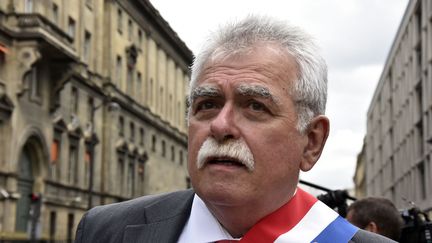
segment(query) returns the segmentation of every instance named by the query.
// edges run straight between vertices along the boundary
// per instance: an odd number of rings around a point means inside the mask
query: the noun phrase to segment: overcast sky
[[[353,177],[357,155],[361,150],[366,129],[366,113],[375,88],[379,79],[384,64],[409,0],[264,0],[220,0],[216,1],[200,0],[184,0],[180,1],[164,0],[151,0],[151,2],[173,29],[193,52],[197,52],[200,48],[202,42],[211,30],[228,20],[238,19],[250,13],[263,14],[277,17],[301,27],[314,36],[321,49],[329,68],[329,85],[327,109],[327,115],[330,119],[331,125],[330,136],[320,160],[314,168],[309,172],[302,174],[301,178],[310,182],[332,189],[353,188]]]

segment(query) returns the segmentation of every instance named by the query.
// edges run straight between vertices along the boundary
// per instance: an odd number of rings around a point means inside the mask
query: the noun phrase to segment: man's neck
[[[210,203],[206,202],[206,206],[224,228],[229,232],[231,236],[235,238],[239,238],[243,236],[247,232],[260,220],[271,213],[275,211],[286,203],[292,198],[293,194],[291,196],[287,196],[278,200],[269,201],[263,200],[259,202],[250,202],[246,204],[241,206],[219,205],[215,203]]]

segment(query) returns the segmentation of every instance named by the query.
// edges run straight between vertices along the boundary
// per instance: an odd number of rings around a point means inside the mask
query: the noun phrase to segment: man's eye
[[[202,102],[201,102],[197,105],[196,110],[197,111],[203,110],[207,110],[212,109],[216,107],[215,103],[211,101],[204,101]]]
[[[254,101],[253,101],[249,103],[249,108],[255,111],[263,111],[265,110],[265,106],[261,103]]]

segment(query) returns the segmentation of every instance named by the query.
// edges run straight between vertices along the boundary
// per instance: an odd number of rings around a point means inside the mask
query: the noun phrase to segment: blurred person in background
[[[346,219],[353,224],[362,229],[382,235],[397,241],[400,239],[401,231],[403,224],[403,220],[399,212],[392,202],[386,198],[372,197],[356,200],[355,202],[348,207]]]

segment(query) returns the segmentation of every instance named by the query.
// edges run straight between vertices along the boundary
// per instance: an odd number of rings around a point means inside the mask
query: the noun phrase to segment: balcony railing
[[[73,38],[60,28],[54,23],[41,14],[35,13],[26,14],[22,13],[13,13],[7,15],[6,27],[12,30],[18,31],[25,34],[32,34],[34,33],[39,35],[47,33],[61,42],[66,45],[70,45],[73,41]],[[39,28],[45,31],[39,31],[34,28]]]

